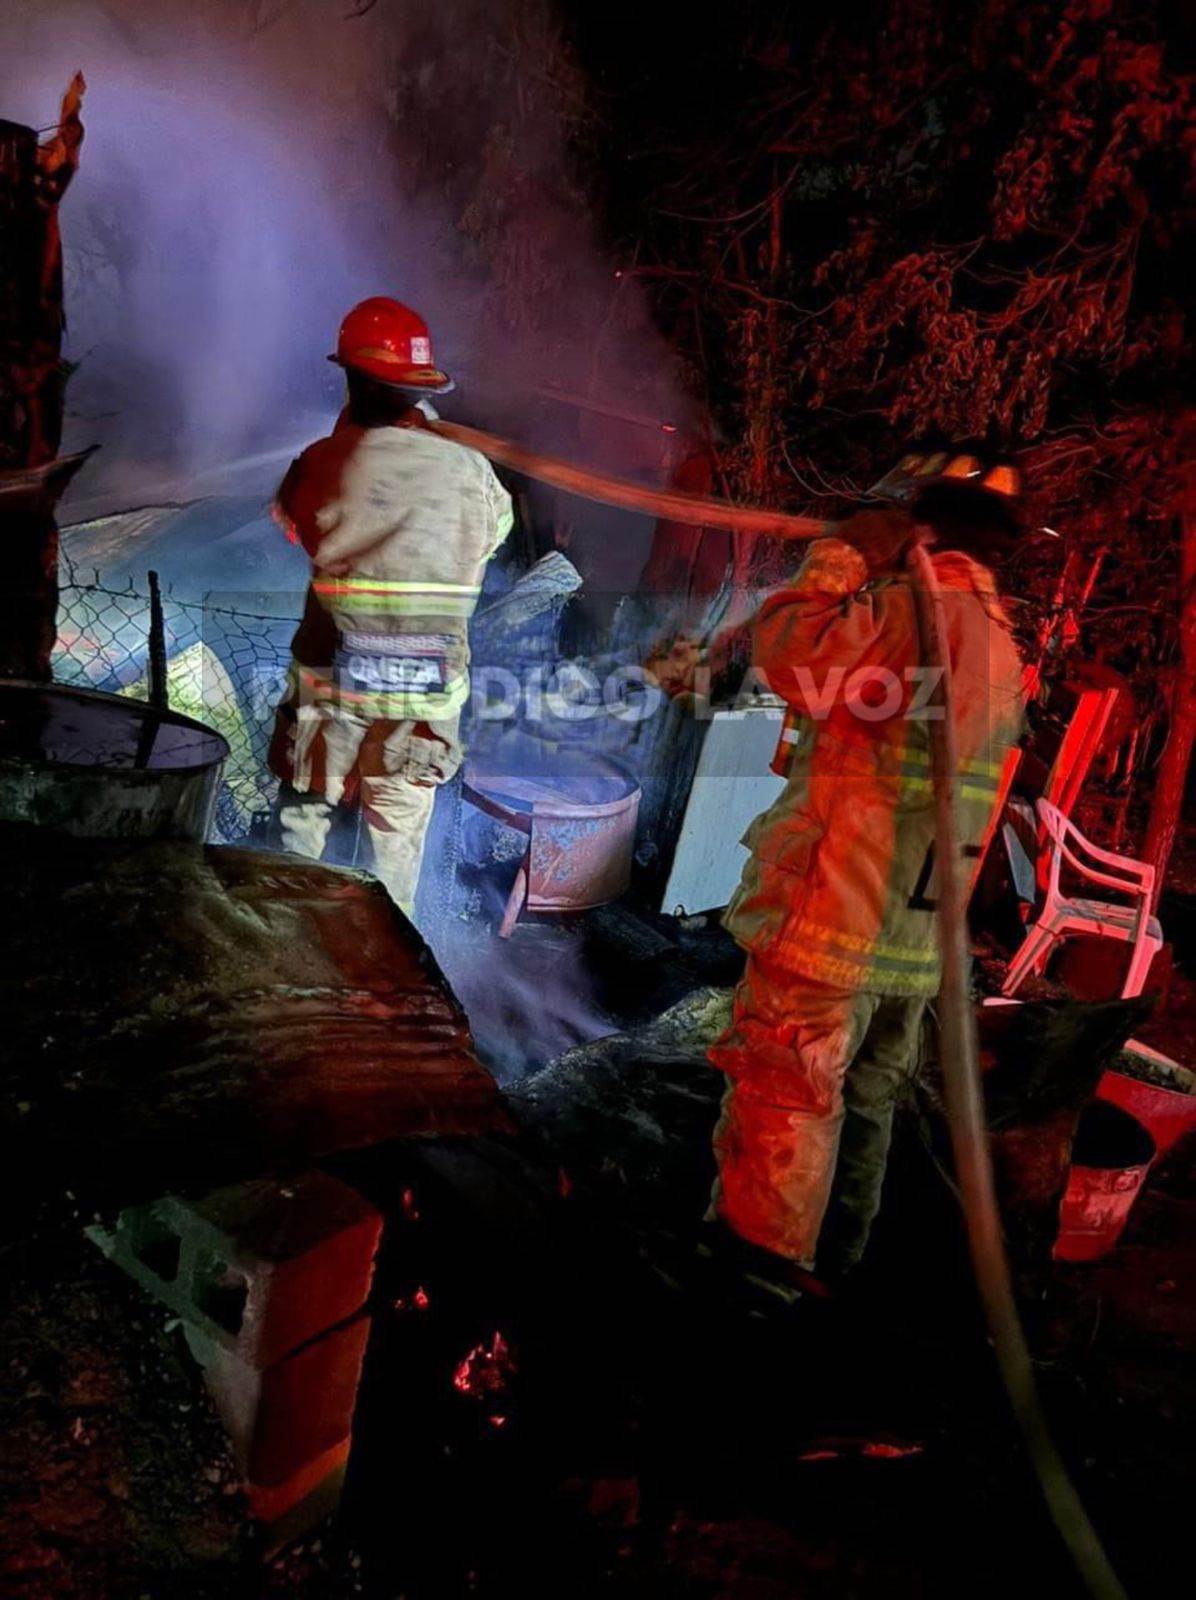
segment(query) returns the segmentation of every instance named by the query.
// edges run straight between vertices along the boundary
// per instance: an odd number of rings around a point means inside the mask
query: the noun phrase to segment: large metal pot
[[[210,827],[228,744],[220,734],[196,721],[125,697],[56,685],[8,679],[0,681],[0,821],[21,822],[80,837],[204,840]]]

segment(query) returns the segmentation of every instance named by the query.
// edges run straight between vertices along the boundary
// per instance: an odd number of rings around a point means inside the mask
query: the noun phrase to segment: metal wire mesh
[[[229,742],[230,750],[217,805],[213,836],[218,842],[233,843],[261,833],[269,818],[278,783],[265,764],[275,709],[284,687],[296,617],[179,600],[169,594],[163,596],[170,709],[214,727]],[[148,699],[150,597],[133,587],[115,590],[96,579],[88,583],[72,573],[60,588],[58,631],[52,666],[56,682]]]

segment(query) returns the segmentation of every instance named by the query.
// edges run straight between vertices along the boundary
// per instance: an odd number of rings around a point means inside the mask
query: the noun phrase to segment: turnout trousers
[[[453,776],[462,760],[457,714],[444,721],[386,720],[365,715],[337,702],[319,701],[312,703],[284,703],[278,714],[270,766],[283,779],[275,818],[282,848],[317,859],[323,854],[336,808],[351,784],[357,791],[373,849],[375,872],[401,910],[411,916],[437,787]]]
[[[925,998],[844,991],[776,970],[752,957],[736,992],[731,1029],[710,1051],[711,1061],[728,1075],[728,1086],[713,1141],[719,1171],[712,1208],[740,1237],[809,1268],[839,1274],[859,1262],[879,1206],[896,1104],[916,1076]]]

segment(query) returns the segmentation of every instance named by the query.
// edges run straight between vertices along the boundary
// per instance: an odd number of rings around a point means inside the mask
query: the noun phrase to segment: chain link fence
[[[276,612],[231,604],[233,597],[214,597],[201,604],[163,594],[169,702],[172,710],[203,722],[223,735],[231,748],[217,805],[213,836],[217,842],[234,843],[261,832],[269,817],[277,785],[266,764],[275,706],[283,693],[297,613],[293,606],[283,606]],[[53,674],[58,683],[148,699],[150,596],[131,586],[120,590],[70,572],[61,585]],[[261,604],[270,597],[253,597]]]

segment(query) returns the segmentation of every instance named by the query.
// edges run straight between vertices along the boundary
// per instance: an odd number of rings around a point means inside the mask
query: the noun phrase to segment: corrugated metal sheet
[[[396,910],[381,885],[367,876],[288,856],[175,842],[141,844],[73,838],[9,824],[0,829],[0,959],[11,993],[25,996],[0,1029],[0,1089],[9,1104],[27,1103],[20,1134],[28,1154],[46,1170],[113,1176],[124,1199],[200,1182],[213,1184],[404,1135],[473,1135],[507,1123],[496,1083],[475,1058],[466,1018],[418,933]]]

